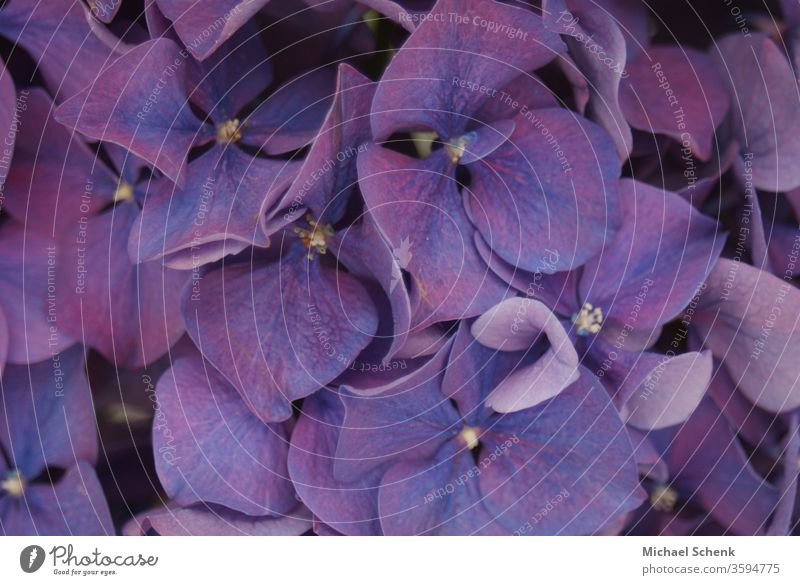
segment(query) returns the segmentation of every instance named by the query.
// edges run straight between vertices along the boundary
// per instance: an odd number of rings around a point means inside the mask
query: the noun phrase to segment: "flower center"
[[[6,492],[13,497],[18,497],[22,495],[27,484],[20,474],[18,470],[13,470],[7,474],[5,479],[0,484],[0,489]]]
[[[654,509],[661,512],[671,512],[678,500],[678,493],[672,488],[665,485],[656,485],[651,492],[649,500],[652,507]]]
[[[115,203],[132,199],[134,195],[134,189],[132,185],[124,180],[120,180],[114,195],[113,200]]]
[[[222,123],[217,126],[217,141],[221,143],[234,143],[238,141],[242,138],[242,133],[244,125],[240,123],[239,119],[231,119]]]
[[[299,236],[303,243],[309,250],[308,259],[312,260],[316,251],[319,255],[327,253],[327,237],[334,235],[333,227],[329,224],[322,226],[310,215],[307,215],[305,219],[311,228],[310,230],[299,227],[294,227],[294,232]]]
[[[586,336],[590,334],[597,334],[601,329],[603,321],[603,315],[600,307],[594,307],[589,303],[584,303],[579,313],[573,314],[572,321],[577,327],[577,335]]]
[[[477,427],[465,426],[460,432],[457,437],[457,438],[464,443],[467,448],[471,450],[476,448],[479,444],[479,430]]]
[[[475,136],[474,132],[470,132],[450,140],[445,146],[445,149],[449,155],[452,163],[458,163],[462,157],[468,144]]]

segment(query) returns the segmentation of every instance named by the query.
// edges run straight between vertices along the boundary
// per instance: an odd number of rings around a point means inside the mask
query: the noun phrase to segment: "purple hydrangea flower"
[[[113,527],[101,487],[91,466],[97,458],[97,445],[94,416],[89,388],[83,367],[83,349],[77,347],[30,366],[7,366],[1,380],[0,427],[0,530],[7,535],[90,535],[113,534]]]
[[[32,2],[28,0],[7,0],[0,11],[0,35],[23,47],[34,58],[48,88],[60,100],[73,95],[85,87],[94,83],[101,69],[112,58],[113,52],[93,32],[87,21],[88,8],[83,3],[72,0],[49,0],[45,2]]]
[[[291,401],[307,396],[345,372],[379,328],[379,315],[373,297],[373,284],[387,287],[385,293],[395,299],[395,314],[408,320],[408,300],[393,293],[403,288],[387,276],[400,274],[389,248],[366,222],[337,231],[352,191],[358,145],[366,139],[368,106],[374,90],[373,84],[348,66],[341,66],[335,99],[319,136],[283,201],[281,214],[276,217],[273,250],[244,257],[208,271],[183,292],[183,315],[189,335],[208,360],[240,391],[249,407],[265,421],[283,421],[291,415]],[[337,267],[337,258],[348,270]],[[382,273],[382,280],[375,279],[375,273]]]
[[[306,504],[325,524],[344,531],[353,523],[378,522],[385,534],[592,534],[641,503],[632,449],[622,422],[599,381],[585,369],[578,380],[546,403],[511,414],[500,414],[484,406],[487,395],[512,372],[515,364],[531,358],[497,352],[479,345],[463,325],[454,339],[441,352],[447,368],[423,368],[389,393],[367,399],[343,391],[339,397],[345,407],[332,465],[323,462],[335,432],[330,420],[309,420],[295,431],[289,469]],[[338,498],[324,493],[333,487],[350,495],[344,500],[372,499],[372,506],[357,506],[353,517],[346,517],[348,506],[337,507]],[[555,497],[558,501],[542,515],[541,508]],[[320,443],[317,449],[307,435],[314,432]]]
[[[533,13],[491,2],[478,2],[456,6],[442,1],[430,12],[442,18],[429,18],[415,30],[383,74],[371,110],[374,139],[384,142],[397,132],[434,132],[440,148],[421,160],[390,150],[391,141],[371,148],[359,157],[359,180],[368,209],[393,247],[398,248],[408,239],[413,255],[405,268],[412,276],[415,327],[478,314],[502,299],[506,291],[481,261],[471,240],[481,237],[502,260],[527,270],[534,270],[536,250],[548,247],[561,251],[552,272],[580,265],[596,253],[617,225],[616,181],[619,165],[607,136],[589,122],[556,106],[554,99],[528,71],[546,64],[564,48],[556,36],[545,30],[540,18]],[[495,34],[483,28],[453,21],[451,12],[530,30],[525,39]],[[455,175],[460,167],[470,172],[470,185],[464,185]]]
[[[721,251],[723,239],[715,222],[703,216],[677,195],[623,178],[621,186],[623,221],[618,232],[608,242],[599,255],[577,271],[549,276],[541,272],[525,274],[506,265],[500,275],[526,296],[541,298],[562,320],[585,363],[606,383],[624,417],[637,428],[650,429],[673,425],[683,421],[698,403],[704,393],[711,375],[711,355],[692,352],[679,355],[672,346],[666,354],[647,350],[657,341],[662,326],[681,314],[714,266]],[[538,317],[532,309],[536,300],[519,306],[499,307],[480,317],[473,332],[482,343],[500,349],[507,345],[518,348],[538,339],[548,315]],[[504,411],[527,407],[541,399],[535,379],[518,386],[493,407]],[[659,247],[648,245],[653,238],[658,238]],[[562,358],[559,363],[568,370],[568,362]]]
[[[270,82],[270,65],[257,36],[248,36],[245,29],[205,63],[198,64],[167,37],[145,42],[128,51],[100,74],[93,85],[64,103],[57,111],[57,120],[87,136],[121,145],[156,167],[177,184],[177,189],[167,182],[148,192],[142,213],[131,236],[130,253],[136,263],[165,257],[170,266],[187,269],[240,251],[249,245],[265,246],[269,242],[261,227],[262,215],[272,207],[293,176],[297,163],[254,156],[250,151],[260,149],[272,155],[300,148],[314,136],[326,108],[331,74],[325,69],[293,81],[245,117],[244,110]],[[212,144],[194,160],[187,165],[189,150]],[[191,107],[200,108],[207,116],[204,121],[197,117]],[[301,98],[287,102],[285,96],[295,91]]]

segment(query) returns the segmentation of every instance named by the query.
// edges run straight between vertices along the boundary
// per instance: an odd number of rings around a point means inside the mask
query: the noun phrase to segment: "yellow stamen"
[[[114,195],[113,201],[116,202],[124,201],[132,199],[134,195],[134,189],[132,185],[124,180],[120,180]]]
[[[652,508],[661,512],[672,512],[678,499],[678,493],[672,488],[665,485],[656,485],[651,492],[649,500]]]
[[[222,123],[217,126],[217,141],[221,143],[234,143],[238,141],[242,138],[242,133],[244,126],[238,119],[231,119]]]
[[[479,442],[479,429],[475,427],[465,426],[458,435],[458,439],[462,441],[468,449],[472,450],[478,446]]]
[[[428,158],[432,152],[433,143],[439,139],[438,134],[433,131],[421,131],[417,132],[412,132],[411,137],[415,148],[419,157],[423,159]]]
[[[465,151],[470,139],[470,135],[464,135],[451,140],[449,143],[445,145],[445,149],[450,156],[451,163],[458,163]]]
[[[603,321],[603,314],[600,307],[594,307],[589,303],[584,303],[579,313],[572,316],[572,321],[577,327],[577,334],[583,336],[591,334],[597,334],[601,329]]]
[[[334,235],[333,227],[329,224],[323,227],[310,215],[306,215],[306,221],[312,229],[308,230],[298,227],[294,227],[294,232],[300,237],[304,244],[309,250],[308,259],[312,260],[314,256],[314,252],[321,254],[326,254],[327,250],[327,237]]]
[[[8,474],[4,480],[0,484],[0,489],[6,492],[13,497],[18,497],[22,495],[26,486],[26,482],[21,476],[18,470],[14,470]]]

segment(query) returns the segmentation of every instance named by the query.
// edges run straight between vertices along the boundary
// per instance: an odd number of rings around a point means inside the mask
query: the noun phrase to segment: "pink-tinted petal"
[[[715,129],[728,111],[729,100],[725,88],[713,63],[707,55],[694,49],[671,46],[651,47],[626,66],[628,75],[623,82],[620,97],[621,108],[632,127],[645,131],[670,136],[702,160],[707,160],[711,157]]]
[[[701,309],[693,322],[694,335],[724,363],[735,383],[750,401],[771,412],[785,412],[800,407],[800,363],[791,356],[800,355],[800,292],[788,282],[740,262],[721,258],[708,278],[706,289],[700,302]]]
[[[74,228],[82,217],[89,217],[111,202],[119,180],[79,136],[70,132],[52,118],[54,106],[49,96],[42,89],[32,89],[26,100],[26,108],[20,119],[25,131],[19,134],[15,148],[16,158],[7,178],[5,207],[9,213],[32,229],[47,235],[61,234]]]
[[[65,331],[101,353],[112,362],[125,367],[139,367],[157,360],[180,338],[184,329],[180,318],[178,292],[191,276],[187,273],[166,269],[159,262],[134,265],[128,257],[128,241],[138,210],[133,201],[125,201],[111,210],[79,224],[77,229],[67,234],[61,242],[55,280],[64,301],[58,308],[58,318]]]
[[[800,156],[800,104],[795,76],[785,55],[768,36],[756,32],[747,38],[737,33],[731,33],[717,42],[718,49],[713,55],[718,70],[728,88],[731,102],[731,123],[736,137],[741,146],[743,158],[752,158],[752,181],[756,188],[772,191],[784,191],[800,186],[800,167],[795,163]]]

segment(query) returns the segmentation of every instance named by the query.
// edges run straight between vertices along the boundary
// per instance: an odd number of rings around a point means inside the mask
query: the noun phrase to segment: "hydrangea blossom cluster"
[[[722,4],[699,7],[691,17],[673,3],[629,0],[332,0],[47,0],[5,0],[0,12],[0,530],[4,534],[501,535],[748,535],[797,533],[800,516],[800,96],[798,89],[800,18],[795,1],[735,14]]]

